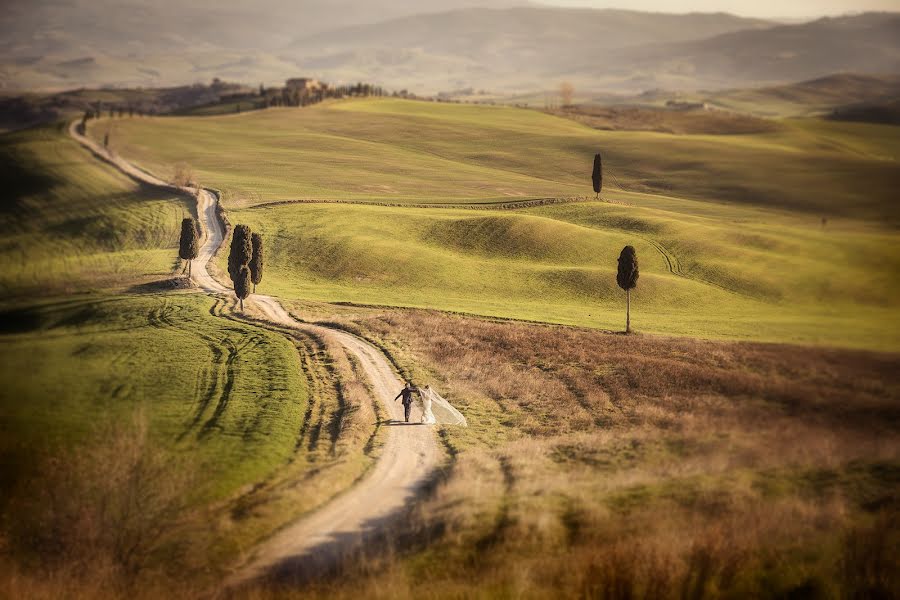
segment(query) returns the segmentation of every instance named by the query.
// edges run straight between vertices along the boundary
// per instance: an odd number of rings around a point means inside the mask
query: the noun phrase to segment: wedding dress
[[[438,394],[429,386],[419,389],[423,410],[422,423],[429,424],[447,424],[467,426],[467,422],[464,416],[445,399]]]

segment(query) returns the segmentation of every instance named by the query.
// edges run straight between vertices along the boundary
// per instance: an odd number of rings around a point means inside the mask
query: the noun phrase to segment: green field
[[[593,153],[605,153],[611,198],[618,187],[634,191],[808,211],[816,215],[841,215],[896,220],[900,213],[892,199],[900,180],[896,163],[900,141],[896,128],[885,126],[850,126],[819,121],[791,121],[783,131],[765,134],[724,136],[679,136],[646,132],[601,132],[571,121],[534,111],[506,107],[474,106],[382,99],[333,102],[304,109],[271,109],[247,114],[205,118],[104,119],[92,124],[91,133],[101,138],[109,129],[113,148],[165,177],[177,161],[189,162],[204,183],[223,190],[227,208],[280,200],[313,199],[366,200],[393,203],[458,203],[508,201],[512,199],[591,195],[589,175]]]
[[[108,459],[120,432],[133,441],[126,449],[145,461],[156,451],[173,461],[159,493],[190,477],[186,511],[164,526],[176,529],[177,546],[170,555],[142,557],[168,568],[178,562],[179,571],[211,573],[234,562],[244,549],[345,488],[372,464],[371,408],[359,409],[360,399],[345,392],[362,387],[355,374],[312,357],[320,351],[312,341],[228,318],[226,304],[198,293],[160,293],[171,288],[181,218],[193,211],[193,201],[139,186],[94,158],[64,133],[63,125],[1,135],[2,179],[8,191],[0,217],[9,234],[0,248],[0,280],[4,294],[0,314],[0,519],[24,527],[28,537],[41,527],[42,494],[50,493],[52,465],[67,465],[65,475],[77,478],[75,458],[96,451]],[[103,469],[122,466],[97,464],[68,499],[84,511],[103,505],[86,491],[104,477]],[[117,483],[106,490],[120,503],[133,489]],[[35,549],[17,539],[8,546],[23,555]],[[59,525],[79,539],[75,524],[61,518]],[[147,425],[147,451],[138,432]]]
[[[9,234],[0,247],[0,280],[5,298],[0,310],[0,379],[5,383],[0,399],[0,460],[5,467],[0,488],[7,492],[21,473],[33,476],[34,460],[91,440],[106,425],[129,421],[137,410],[146,416],[154,441],[167,451],[186,456],[207,475],[196,491],[199,500],[223,499],[247,484],[264,479],[294,455],[297,435],[309,400],[295,345],[279,334],[213,315],[214,300],[201,295],[152,293],[155,280],[169,280],[176,265],[179,222],[193,210],[192,201],[140,186],[97,160],[66,135],[62,125],[20,131],[0,136],[0,153],[4,157],[0,179],[8,191],[0,218]],[[144,292],[127,296],[120,293],[124,288]]]
[[[3,463],[26,473],[35,450],[67,447],[92,435],[102,423],[128,420],[137,408],[149,419],[151,435],[165,448],[187,453],[204,471],[200,498],[222,498],[246,484],[263,479],[292,455],[308,399],[293,346],[281,336],[258,328],[210,315],[213,300],[201,295],[174,295],[114,296],[54,301],[3,313],[0,346],[0,379],[5,382],[0,411]]]
[[[103,121],[93,124],[94,135],[112,127],[113,144],[121,153],[164,175],[178,160],[191,164],[205,184],[222,190],[232,222],[245,223],[264,234],[269,244],[264,290],[285,298],[412,306],[612,329],[623,327],[624,297],[613,281],[616,257],[626,243],[636,246],[643,272],[634,299],[634,323],[640,331],[691,336],[780,341],[889,349],[900,349],[900,255],[896,227],[900,130],[894,127],[796,120],[774,133],[712,136],[597,131],[568,120],[522,109],[391,100],[356,100],[302,109],[266,110],[242,116]],[[479,204],[528,198],[577,196],[589,190],[586,174],[594,150],[605,150],[608,168],[606,202],[585,202],[506,210],[327,204],[264,204],[269,201],[316,198],[389,204]]]
[[[0,224],[7,233],[0,245],[0,288],[5,298],[42,296],[77,290],[96,290],[133,281],[137,278],[170,274],[176,266],[178,235],[181,218],[192,215],[193,203],[185,198],[168,195],[139,185],[116,171],[101,164],[67,135],[61,125],[21,131],[0,136],[0,181],[6,191],[0,209]]]
[[[261,232],[269,242],[267,273],[261,291],[288,298],[422,307],[619,330],[624,327],[624,293],[615,286],[617,252],[627,243],[636,246],[642,270],[637,290],[632,295],[632,323],[641,331],[691,336],[800,342],[894,349],[898,347],[897,278],[892,275],[900,268],[898,253],[881,256],[881,266],[873,269],[866,257],[881,255],[894,239],[889,233],[851,228],[824,232],[808,223],[786,219],[774,226],[758,221],[746,221],[739,231],[730,226],[729,219],[599,203],[546,206],[519,211],[477,211],[457,209],[403,209],[371,206],[293,205],[233,211],[231,218]]]

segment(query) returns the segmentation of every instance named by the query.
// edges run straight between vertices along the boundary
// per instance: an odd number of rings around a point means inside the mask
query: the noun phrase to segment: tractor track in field
[[[721,289],[726,292],[750,299],[754,299],[751,295],[732,289],[724,285],[693,274],[688,274],[684,272],[676,255],[670,251],[662,244],[654,239],[642,236],[638,236],[653,246],[663,258],[666,263],[667,269],[672,274],[683,278],[692,280]]]
[[[728,287],[724,285],[699,276],[694,274],[689,274],[685,272],[677,256],[660,242],[650,237],[632,232],[631,235],[646,242],[652,246],[664,260],[667,271],[676,276],[701,283],[718,288],[726,292],[748,299],[754,299],[753,296]],[[592,225],[577,224],[580,226],[596,229]]]
[[[403,424],[402,406],[391,401],[402,383],[388,359],[381,350],[361,338],[342,330],[295,320],[274,297],[255,295],[244,302],[256,318],[246,321],[269,326],[283,334],[285,329],[320,341],[322,350],[329,344],[341,345],[368,380],[368,388],[374,397],[379,422],[372,427],[386,429],[378,460],[355,485],[275,534],[256,548],[224,581],[223,588],[234,588],[263,579],[290,582],[333,567],[367,541],[390,526],[431,479],[445,457],[433,428],[413,423]],[[207,189],[180,188],[166,182],[112,153],[79,131],[77,122],[73,121],[68,128],[69,134],[98,158],[110,164],[139,183],[195,197],[203,235],[202,244],[193,269],[192,279],[201,290],[219,301],[211,313],[222,317],[226,306],[232,312],[227,318],[235,318],[233,292],[210,274],[207,267],[224,241],[226,228],[215,196]],[[414,409],[413,421],[419,416]]]
[[[187,335],[195,336],[206,344],[212,356],[211,363],[203,366],[194,397],[197,398],[197,407],[189,422],[177,439],[183,439],[200,424],[211,405],[215,405],[212,415],[204,422],[199,434],[205,435],[218,425],[218,421],[227,409],[235,381],[235,363],[240,353],[250,349],[259,344],[259,337],[253,336],[237,344],[226,338],[219,339],[178,325],[171,317],[174,307],[165,299],[160,307],[150,312],[148,319],[150,326],[175,330]]]

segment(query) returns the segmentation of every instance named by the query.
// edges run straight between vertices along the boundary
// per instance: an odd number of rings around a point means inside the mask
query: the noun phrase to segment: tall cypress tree
[[[252,258],[251,231],[248,225],[235,225],[233,232],[232,239],[228,261],[228,272],[233,282],[235,281],[242,266],[247,266]]]
[[[245,265],[240,268],[234,281],[234,287],[236,295],[240,302],[240,309],[243,313],[243,300],[249,296],[251,283],[251,277],[249,268]]]
[[[620,288],[626,291],[627,304],[626,307],[626,333],[631,332],[630,323],[630,290],[635,288],[639,275],[638,263],[635,248],[629,245],[624,247],[618,260],[617,282]]]
[[[596,153],[593,166],[592,177],[593,188],[598,198],[602,188],[602,164],[601,153]]]
[[[182,222],[179,251],[179,257],[187,262],[187,271],[190,278],[191,272],[192,260],[197,258],[199,250],[199,240],[197,224],[195,219],[191,218],[184,218]]]
[[[256,286],[261,282],[263,274],[263,244],[261,235],[257,233],[252,233],[251,237],[252,255],[249,265],[251,276],[251,280],[253,284],[253,293],[256,293]]]

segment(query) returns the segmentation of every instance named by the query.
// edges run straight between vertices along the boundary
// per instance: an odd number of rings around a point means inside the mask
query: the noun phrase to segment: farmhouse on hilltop
[[[285,87],[291,91],[306,92],[318,91],[326,88],[327,86],[316,79],[303,77],[299,78],[293,78],[286,80]]]

